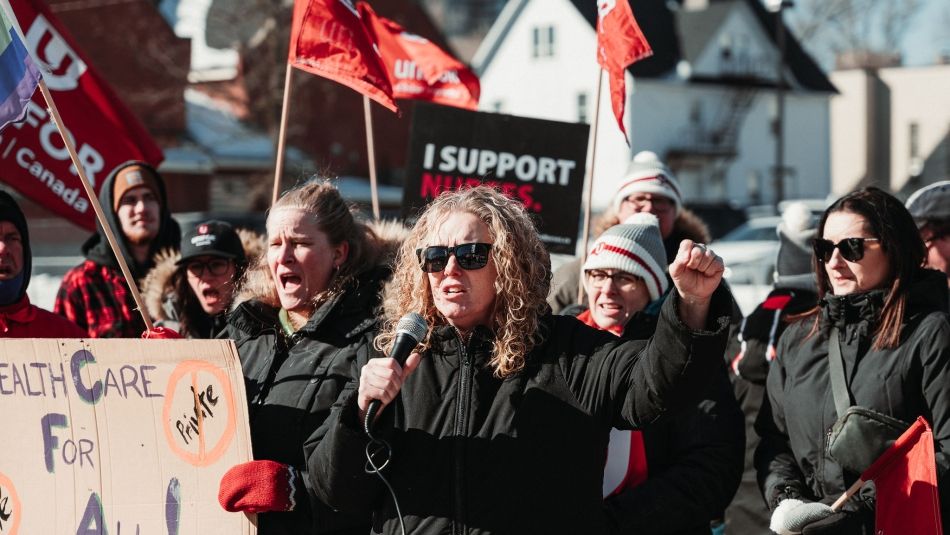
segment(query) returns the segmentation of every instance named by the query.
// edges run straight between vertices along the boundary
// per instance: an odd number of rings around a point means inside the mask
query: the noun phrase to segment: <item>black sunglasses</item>
[[[825,239],[815,239],[813,243],[814,252],[819,261],[826,263],[830,260],[835,248],[839,250],[843,258],[850,262],[858,262],[863,258],[865,250],[864,246],[864,242],[869,241],[875,242],[880,240],[877,238],[847,238],[840,240],[837,244]]]
[[[485,267],[488,263],[491,244],[485,243],[466,243],[453,246],[430,246],[423,249],[417,249],[416,253],[421,267],[424,272],[430,273],[444,270],[451,254],[455,256],[458,264],[464,270],[476,270]]]

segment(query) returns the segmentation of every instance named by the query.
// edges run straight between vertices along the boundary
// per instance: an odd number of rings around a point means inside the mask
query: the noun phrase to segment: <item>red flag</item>
[[[83,56],[72,38],[43,2],[36,0],[23,0],[10,3],[26,39],[26,46],[43,71],[42,75],[70,133],[86,174],[96,190],[111,170],[122,162],[133,159],[144,161],[156,166],[163,160],[163,153],[138,120],[123,104]],[[95,216],[63,141],[48,111],[42,93],[37,90],[26,110],[25,119],[6,128],[0,136],[0,179],[40,205],[82,227],[93,231],[96,227]]]
[[[408,32],[396,22],[378,16],[366,2],[358,2],[357,7],[375,39],[392,84],[395,98],[424,100],[440,104],[475,110],[478,104],[480,85],[477,76],[460,61],[447,53],[426,38]]]
[[[876,489],[876,535],[914,534],[918,535],[943,534],[937,484],[933,434],[925,420],[919,416],[914,424],[862,474],[861,479],[865,481],[874,480]]]
[[[393,111],[398,111],[389,79],[381,57],[351,0],[295,0],[288,62],[294,67],[341,83],[374,100]]]
[[[612,107],[620,128],[626,138],[626,132],[623,122],[625,103],[625,70],[631,64],[652,55],[652,50],[637,23],[627,0],[598,0],[598,64],[608,73]]]

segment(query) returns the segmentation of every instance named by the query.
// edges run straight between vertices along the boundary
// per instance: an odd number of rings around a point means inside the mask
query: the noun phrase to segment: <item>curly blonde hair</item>
[[[325,233],[332,247],[347,241],[348,245],[348,257],[335,272],[326,290],[313,296],[312,301],[314,308],[345,291],[349,283],[358,275],[373,265],[379,253],[378,239],[372,229],[354,217],[352,208],[347,204],[331,181],[323,178],[313,177],[305,183],[285,192],[271,208],[268,217],[280,209],[298,209],[307,213],[320,231]],[[253,298],[275,307],[280,307],[275,284],[267,260],[267,246],[254,260],[245,275],[237,302]]]
[[[392,281],[388,286],[384,306],[386,320],[375,342],[377,349],[388,352],[394,342],[396,322],[408,312],[419,312],[430,327],[448,324],[435,306],[427,274],[420,269],[416,251],[447,217],[456,213],[469,213],[480,219],[488,228],[493,240],[491,256],[497,271],[494,312],[490,327],[494,333],[494,345],[489,365],[497,377],[503,378],[516,373],[525,366],[525,356],[540,342],[539,319],[548,309],[546,298],[549,290],[551,273],[549,254],[541,242],[534,224],[521,204],[490,187],[481,186],[442,194],[425,209],[397,254]],[[429,348],[429,337],[422,344],[424,350]]]

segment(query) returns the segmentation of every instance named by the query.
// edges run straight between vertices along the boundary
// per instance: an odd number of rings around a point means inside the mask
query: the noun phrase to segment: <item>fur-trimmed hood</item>
[[[400,247],[409,234],[409,229],[400,222],[393,220],[367,222],[372,235],[373,248],[364,265],[357,268],[357,274],[381,265],[391,266]],[[266,263],[265,246],[261,253],[253,257],[249,256],[249,266],[243,281],[231,306],[232,310],[242,303],[247,301],[256,300],[275,308],[280,306],[275,287],[268,267]]]
[[[172,317],[173,311],[167,309],[165,305],[167,301],[174,300],[172,278],[177,268],[176,264],[181,256],[179,251],[168,249],[164,249],[155,255],[154,260],[155,265],[141,282],[143,300],[150,317],[156,322],[176,321],[177,317]],[[241,241],[246,257],[251,265],[265,250],[265,242],[263,236],[255,232],[244,229],[237,229],[236,231]]]

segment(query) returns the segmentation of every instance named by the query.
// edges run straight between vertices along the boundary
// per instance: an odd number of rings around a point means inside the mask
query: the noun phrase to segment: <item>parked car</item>
[[[726,268],[725,277],[732,284],[772,284],[774,279],[775,263],[779,246],[779,239],[777,233],[777,226],[781,220],[779,216],[753,217],[718,240],[711,243],[711,247],[724,261]]]

